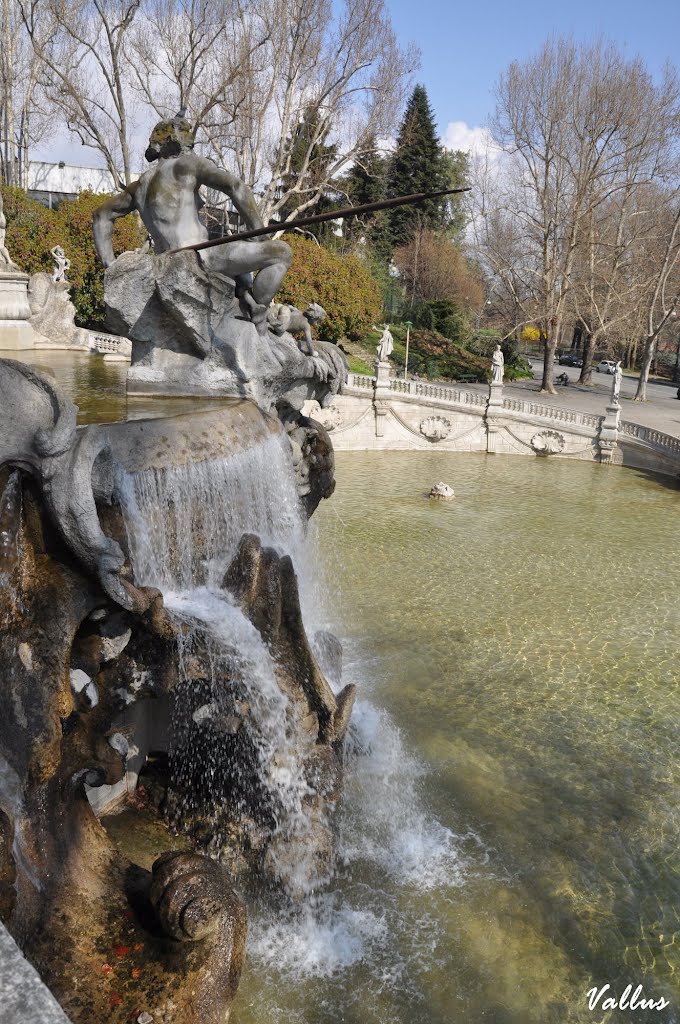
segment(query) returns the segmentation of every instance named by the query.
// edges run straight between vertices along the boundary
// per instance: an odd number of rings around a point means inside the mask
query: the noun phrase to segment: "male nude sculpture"
[[[220,168],[211,160],[193,152],[194,136],[191,126],[181,114],[170,120],[160,122],[154,129],[145,156],[154,165],[132,183],[97,209],[93,219],[94,239],[98,255],[106,268],[115,261],[112,243],[113,223],[117,219],[137,210],[152,239],[157,254],[207,240],[208,231],[197,215],[203,203],[199,193],[200,186],[205,186],[228,194],[249,230],[264,226],[250,188],[229,172]],[[283,241],[258,239],[236,242],[203,250],[200,254],[201,261],[208,271],[213,270],[237,280],[237,294],[244,300],[254,322],[265,325],[267,308],[276,293],[292,259],[290,247]],[[254,282],[249,275],[257,271]]]

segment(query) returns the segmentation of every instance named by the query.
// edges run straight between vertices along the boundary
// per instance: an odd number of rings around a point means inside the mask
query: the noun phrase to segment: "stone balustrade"
[[[627,421],[622,421],[619,428],[621,433],[637,440],[643,443],[660,449],[668,453],[671,453],[680,458],[680,439],[667,434],[660,431]]]
[[[91,351],[103,354],[114,354],[129,360],[131,356],[132,348],[132,344],[130,340],[126,338],[97,331],[88,331],[89,347]]]
[[[503,408],[529,416],[541,417],[565,423],[598,429],[603,417],[575,410],[570,410],[555,406],[545,405],[513,398],[504,398],[503,403]]]
[[[603,398],[603,415],[528,400],[505,394],[503,385],[469,391],[459,386],[418,380],[406,380],[389,376],[389,364],[380,364],[375,377],[363,374],[349,374],[347,384],[329,409],[308,411],[331,431],[335,448],[341,450],[436,448],[455,451],[482,451],[583,459],[629,465],[674,475],[680,471],[680,439],[651,428],[621,420],[619,403]]]

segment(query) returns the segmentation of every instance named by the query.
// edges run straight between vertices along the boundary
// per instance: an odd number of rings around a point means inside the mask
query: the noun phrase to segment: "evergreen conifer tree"
[[[438,140],[433,114],[424,85],[416,85],[408,103],[398,135],[397,146],[391,162],[388,185],[388,195],[393,196],[429,191],[434,191],[457,186],[451,183],[450,162],[446,160],[443,149]],[[414,206],[397,207],[389,214],[389,234],[392,248],[407,244],[417,228],[437,229],[446,227],[451,217],[450,204],[445,200],[429,200]]]
[[[340,183],[342,192],[352,206],[373,203],[386,197],[388,160],[377,152],[375,140],[371,139],[369,149],[357,159]],[[388,263],[391,251],[387,229],[387,214],[384,210],[352,218],[348,218],[343,226],[344,237],[351,243],[363,237],[368,242],[371,252],[381,259]]]

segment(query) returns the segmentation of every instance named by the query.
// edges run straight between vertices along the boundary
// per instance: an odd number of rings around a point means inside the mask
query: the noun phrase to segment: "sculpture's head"
[[[325,309],[317,303],[311,302],[307,307],[304,313],[305,318],[312,324],[318,323],[324,320],[327,316]]]
[[[178,156],[181,152],[191,150],[195,142],[195,134],[191,125],[184,116],[184,109],[170,119],[166,119],[156,124],[150,136],[149,145],[145,153],[146,158],[150,163],[161,157]]]

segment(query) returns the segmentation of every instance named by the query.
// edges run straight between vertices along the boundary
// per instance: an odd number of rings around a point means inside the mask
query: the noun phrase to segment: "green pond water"
[[[190,399],[180,399],[126,398],[126,376],[129,364],[125,362],[106,361],[102,356],[86,352],[37,350],[18,353],[0,352],[0,358],[16,358],[53,377],[79,409],[78,424],[104,423],[198,411],[214,408],[218,405],[214,400]]]
[[[678,662],[680,651],[680,548],[676,541],[680,493],[672,481],[611,467],[564,461],[421,452],[337,454],[337,492],[315,515],[316,544],[325,579],[325,609],[346,647],[345,679],[357,682],[361,699],[354,716],[352,754],[339,826],[340,866],[332,889],[288,916],[252,907],[249,961],[232,1014],[233,1023],[441,1024],[675,1020],[680,998],[680,802]],[[642,983],[642,997],[670,1000],[665,1010],[589,1010],[587,992],[608,983],[614,996]],[[437,504],[424,495],[440,478],[455,487],[455,501]]]

